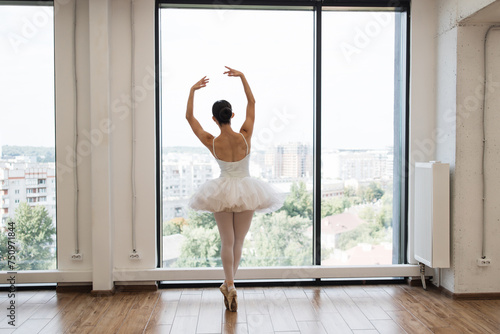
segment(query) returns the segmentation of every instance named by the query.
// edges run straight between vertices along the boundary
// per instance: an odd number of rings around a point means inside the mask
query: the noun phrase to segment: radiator
[[[449,164],[437,162],[415,163],[415,182],[414,223],[414,248],[415,258],[421,263],[433,268],[450,268],[450,209]]]

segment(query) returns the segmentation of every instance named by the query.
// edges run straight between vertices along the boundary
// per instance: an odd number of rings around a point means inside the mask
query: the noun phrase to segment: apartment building
[[[12,161],[0,161],[1,165],[0,170],[0,190],[2,201],[1,213],[3,222],[9,217],[14,217],[15,211],[21,202],[26,202],[31,206],[41,205],[45,206],[54,222],[56,218],[56,192],[55,163],[36,163],[36,158],[19,157]]]

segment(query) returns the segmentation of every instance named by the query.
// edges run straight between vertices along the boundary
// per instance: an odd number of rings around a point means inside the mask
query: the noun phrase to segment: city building
[[[344,194],[344,181],[340,180],[333,180],[323,181],[322,179],[321,190],[321,195],[323,199],[334,197],[342,197]]]
[[[165,221],[175,217],[187,217],[188,213],[187,204],[192,193],[201,185],[207,181],[214,178],[216,174],[219,170],[215,161],[209,154],[200,154],[168,153],[163,156],[162,171],[162,179],[163,217]]]
[[[386,175],[386,168],[388,157],[388,151],[372,150],[340,150],[338,154],[339,154],[340,175],[338,176],[343,180],[353,179],[360,180],[367,180],[380,179]]]
[[[8,161],[1,160],[0,175],[0,192],[2,200],[1,213],[3,222],[9,217],[14,217],[15,211],[21,202],[27,202],[30,206],[43,205],[47,210],[54,223],[56,219],[56,194],[55,167],[55,163],[36,163],[36,157],[17,157]]]
[[[349,149],[335,150],[324,150],[322,157],[322,177],[328,179],[333,179],[348,180],[353,179],[361,181],[366,180],[392,179],[393,175],[393,148],[388,148],[384,150],[380,149],[348,150]]]
[[[276,146],[269,149],[266,153],[266,165],[273,167],[273,178],[289,178],[296,179],[312,177],[313,167],[313,154],[311,146],[303,143],[295,142],[284,144],[279,144]]]

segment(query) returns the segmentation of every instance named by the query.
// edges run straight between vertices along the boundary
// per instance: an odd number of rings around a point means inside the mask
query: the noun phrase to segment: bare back
[[[214,139],[213,145],[212,152],[216,158],[223,161],[230,162],[235,162],[241,160],[246,157],[247,151],[250,152],[250,138],[243,137],[244,134],[235,132],[231,130],[222,132],[219,136]]]

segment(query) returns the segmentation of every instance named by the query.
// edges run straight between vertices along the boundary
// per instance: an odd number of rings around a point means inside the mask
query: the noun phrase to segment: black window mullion
[[[162,180],[162,151],[161,110],[161,101],[160,94],[161,96],[160,81],[160,32],[160,12],[158,0],[156,0],[155,21],[155,74],[156,78],[155,87],[155,120],[156,142],[155,140],[156,148],[156,222],[157,238],[156,242],[157,246],[157,267],[162,268],[162,257],[163,215]]]
[[[400,263],[408,263],[407,257],[408,245],[408,204],[409,175],[410,157],[409,144],[410,140],[409,136],[410,132],[410,98],[410,45],[411,35],[410,31],[411,23],[411,19],[410,7],[408,7],[406,12],[405,31],[405,41],[404,45],[405,55],[405,67],[404,71],[405,75],[404,108],[404,118],[401,126],[404,131],[404,142],[400,144],[404,150],[403,157],[404,155],[404,165],[400,168],[404,174],[404,179],[402,182],[402,198],[401,196],[403,214],[401,216],[400,226],[402,230],[400,238],[401,242],[400,249]]]
[[[403,163],[404,151],[402,145],[403,141],[404,129],[402,126],[404,117],[403,116],[402,106],[404,105],[403,96],[401,93],[405,85],[403,85],[402,68],[404,64],[401,46],[402,40],[402,30],[401,19],[396,16],[395,23],[395,33],[394,37],[395,41],[394,83],[394,156],[393,169],[394,173],[393,178],[393,200],[400,199],[402,199],[402,192],[404,185],[402,184],[404,177]],[[392,225],[393,231],[393,237],[392,264],[401,263],[401,248],[402,242],[401,238],[403,230],[402,225],[403,217],[402,212],[404,212],[402,205],[402,201],[400,200],[399,205],[393,202],[393,221]]]
[[[323,0],[322,2],[323,6],[344,7],[360,7],[371,8],[378,7],[382,8],[386,7],[395,8],[400,8],[405,9],[410,7],[411,0]]]
[[[321,2],[317,2],[315,9],[315,86],[314,125],[314,143],[313,147],[314,157],[313,184],[314,184],[313,191],[314,214],[313,215],[313,265],[321,265],[321,56],[322,8]]]
[[[406,258],[408,239],[408,221],[407,217],[408,209],[408,193],[409,139],[409,73],[409,14],[407,10],[402,17],[396,18],[395,37],[395,73],[394,81],[395,85],[394,122],[394,166],[393,189],[394,199],[399,199],[399,203],[393,203],[393,263],[396,264],[408,263]]]

